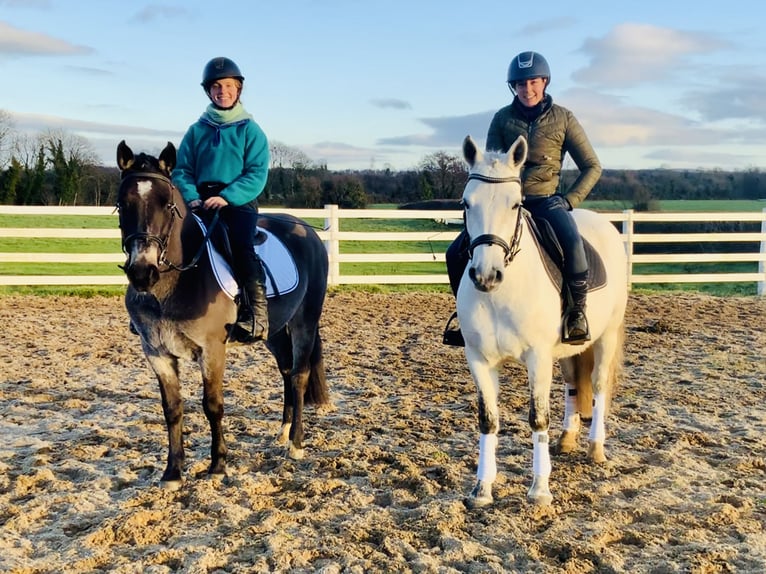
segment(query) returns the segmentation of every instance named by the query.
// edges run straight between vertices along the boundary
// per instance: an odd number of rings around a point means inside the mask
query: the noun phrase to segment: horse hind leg
[[[595,345],[595,363],[592,381],[593,385],[592,417],[589,439],[588,459],[596,463],[602,463],[606,461],[604,446],[606,433],[605,428],[605,422],[622,366],[624,327],[622,324],[612,332],[605,333]]]
[[[277,360],[278,366],[283,378],[284,392],[284,403],[282,425],[277,442],[288,445],[288,456],[294,459],[302,459],[305,454],[303,446],[304,431],[303,426],[303,408],[305,404],[323,405],[329,403],[329,395],[322,356],[322,347],[317,325],[310,329],[292,324],[289,335],[286,330],[270,340],[270,347]]]
[[[578,355],[560,360],[561,373],[564,379],[564,412],[561,436],[554,447],[555,453],[564,454],[574,452],[577,448],[577,442],[582,421],[590,421],[592,414],[592,402],[593,398],[591,376],[594,358],[593,351],[591,346]]]
[[[287,330],[284,329],[269,338],[266,344],[268,348],[276,360],[278,369],[282,377],[283,385],[283,410],[280,430],[275,441],[277,445],[284,446],[288,444],[290,432],[290,428],[293,420],[293,398],[291,390],[292,386],[292,377],[291,379],[293,357],[292,342]]]

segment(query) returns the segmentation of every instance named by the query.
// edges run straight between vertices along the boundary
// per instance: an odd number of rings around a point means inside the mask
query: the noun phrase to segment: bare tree
[[[467,180],[467,170],[464,160],[457,156],[449,154],[443,151],[438,151],[425,157],[421,163],[420,168],[425,180],[422,185],[429,189],[433,198],[442,199],[450,199],[460,197]]]
[[[280,142],[274,141],[270,143],[271,168],[290,168],[298,170],[307,169],[311,168],[313,164],[312,160],[303,152],[296,148],[288,146]]]
[[[14,127],[14,123],[10,115],[7,111],[0,109],[0,170],[5,169],[10,163],[12,156],[13,137]]]

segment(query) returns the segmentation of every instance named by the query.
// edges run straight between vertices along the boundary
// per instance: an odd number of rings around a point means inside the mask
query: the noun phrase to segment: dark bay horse
[[[224,476],[227,450],[222,427],[223,408],[223,379],[229,325],[236,320],[236,304],[216,280],[206,246],[205,234],[186,206],[179,191],[171,182],[170,175],[176,161],[176,148],[169,142],[158,158],[142,153],[136,156],[123,140],[117,147],[117,163],[122,173],[117,202],[123,249],[127,257],[124,267],[129,283],[124,301],[132,324],[140,336],[142,348],[159,383],[169,442],[167,465],[161,478],[163,486],[175,488],[181,484],[184,458],[182,435],[183,406],[179,378],[179,360],[193,359],[201,370],[203,385],[203,408],[212,434],[210,476]],[[329,402],[319,327],[327,286],[328,259],[326,249],[316,232],[301,220],[285,214],[274,216],[259,216],[258,225],[280,240],[294,260],[297,271],[297,284],[291,291],[269,298],[269,335],[265,345],[274,356],[283,379],[284,399],[280,443],[289,442],[288,453],[293,459],[303,457],[303,404],[323,405]]]

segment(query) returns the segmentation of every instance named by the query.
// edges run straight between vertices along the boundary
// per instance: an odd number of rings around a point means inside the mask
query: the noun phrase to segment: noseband
[[[171,220],[170,225],[166,234],[162,236],[146,232],[135,232],[125,237],[122,242],[122,249],[125,254],[129,256],[129,247],[135,240],[143,240],[147,243],[154,243],[158,246],[160,253],[158,259],[158,265],[165,266],[169,269],[179,269],[176,265],[169,261],[167,257],[168,244],[176,219],[182,219],[183,217],[176,203],[173,202],[167,205],[165,209],[169,210],[171,215]],[[135,178],[137,177],[158,180],[169,185],[173,190],[175,187],[169,178],[161,174],[150,172],[140,172],[123,172],[120,186],[122,186],[127,178]],[[119,211],[119,204],[117,208]]]
[[[493,234],[484,234],[480,235],[471,241],[468,249],[469,257],[473,259],[473,253],[475,248],[482,245],[496,245],[502,248],[504,252],[504,264],[507,266],[514,258],[520,249],[520,242],[523,229],[521,225],[522,217],[522,210],[520,205],[517,209],[517,218],[513,236],[510,243],[501,237]],[[499,177],[491,177],[476,173],[473,173],[468,175],[468,180],[476,180],[491,184],[514,183],[522,183],[521,178],[517,176]]]

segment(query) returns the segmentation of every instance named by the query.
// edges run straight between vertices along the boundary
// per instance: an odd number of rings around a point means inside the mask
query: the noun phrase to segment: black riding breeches
[[[254,241],[258,216],[257,208],[252,204],[246,204],[242,206],[225,206],[220,209],[220,218],[226,224],[228,231],[228,237],[233,259],[234,274],[239,282],[247,281],[258,270],[259,264],[254,251]]]
[[[554,195],[546,198],[539,198],[529,197],[524,199],[524,207],[530,212],[534,219],[542,219],[548,222],[556,235],[563,252],[564,264],[563,270],[565,277],[569,278],[589,271],[583,241],[575,222],[570,212],[571,207],[565,198],[560,195]]]

